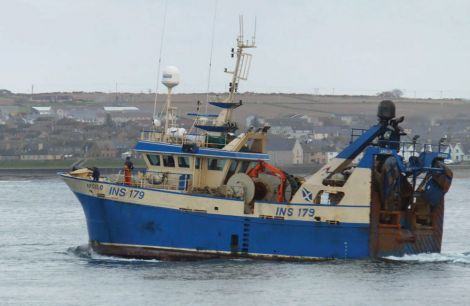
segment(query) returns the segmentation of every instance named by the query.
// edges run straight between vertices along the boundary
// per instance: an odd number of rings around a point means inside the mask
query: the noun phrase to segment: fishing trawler
[[[251,57],[244,49],[256,47],[254,41],[244,41],[242,32],[237,40],[237,50],[232,49],[235,65],[232,76],[228,98],[208,103],[221,109],[219,114],[195,113],[193,132],[179,128],[176,121],[176,112],[171,102],[171,89],[179,83],[179,72],[174,66],[164,70],[162,82],[168,87],[164,128],[156,125],[151,131],[144,131],[135,147],[146,163],[146,171],[132,174],[126,178],[120,175],[99,178],[84,169],[59,174],[79,200],[85,213],[90,245],[95,252],[105,255],[134,258],[170,260],[187,260],[213,258],[257,258],[287,260],[316,260],[336,258],[364,258],[432,252],[440,252],[443,229],[444,197],[452,182],[452,173],[443,162],[447,157],[445,144],[419,144],[416,137],[407,142],[401,140],[405,134],[400,126],[405,117],[395,117],[395,104],[389,100],[378,103],[378,123],[367,129],[354,129],[348,146],[333,159],[306,179],[291,175],[270,164],[266,148],[269,127],[250,128],[236,135],[237,125],[232,119],[233,111],[243,104],[235,99],[239,81],[247,78]]]

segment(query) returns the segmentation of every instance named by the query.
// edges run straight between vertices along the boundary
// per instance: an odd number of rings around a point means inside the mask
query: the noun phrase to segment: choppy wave
[[[67,249],[67,253],[81,258],[92,260],[107,262],[120,262],[124,263],[133,262],[139,262],[146,263],[144,262],[153,263],[157,263],[161,261],[157,260],[154,260],[126,258],[117,257],[101,255],[93,251],[93,249],[87,244],[82,245],[75,247],[71,247]]]
[[[82,258],[87,258],[91,259],[92,257],[92,251],[91,247],[87,244],[84,245],[77,246],[75,247],[71,247],[67,249],[67,254],[73,255]]]
[[[466,252],[460,253],[454,252],[456,253],[427,253],[411,255],[405,255],[401,257],[394,256],[390,256],[383,258],[390,261],[404,262],[415,263],[453,263],[470,264],[470,252]]]

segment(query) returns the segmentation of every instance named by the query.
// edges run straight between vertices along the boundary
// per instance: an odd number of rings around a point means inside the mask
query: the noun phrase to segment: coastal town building
[[[272,136],[268,139],[267,148],[267,152],[270,156],[270,163],[278,166],[285,165],[298,165],[304,163],[304,151],[302,145],[298,139],[290,138],[284,138],[276,136]]]
[[[151,127],[154,96],[142,94],[120,94],[117,99],[115,93],[83,93],[15,94],[5,90],[0,90],[0,160],[19,158],[32,160],[49,159],[53,156],[73,156],[78,159],[89,155],[95,158],[118,158],[133,148],[135,139],[141,131]],[[240,127],[238,133],[251,126],[259,127],[270,126],[269,133],[272,134],[268,147],[273,163],[280,165],[324,164],[349,143],[351,134],[350,127],[361,128],[377,121],[375,114],[367,115],[361,112],[349,112],[341,107],[336,114],[320,105],[318,112],[307,111],[302,112],[298,107],[308,109],[308,104],[297,105],[297,110],[291,109],[285,105],[281,107],[276,106],[259,115],[246,114],[242,117],[247,127]],[[439,118],[412,118],[403,129],[411,136],[420,135],[419,142],[423,143],[438,142],[443,135],[447,135],[445,143],[450,143],[451,163],[470,162],[470,122],[465,114],[461,112],[451,120]],[[184,115],[188,110],[183,107],[178,112],[178,123],[189,132],[193,126],[193,119]],[[178,105],[189,105],[188,95],[175,96]],[[149,104],[141,103],[150,97]],[[163,102],[165,97],[160,97]]]
[[[465,150],[464,144],[460,143],[456,143],[454,144],[450,144],[445,151],[446,153],[450,153],[450,156],[453,163],[458,163],[466,161],[470,161],[470,152]]]

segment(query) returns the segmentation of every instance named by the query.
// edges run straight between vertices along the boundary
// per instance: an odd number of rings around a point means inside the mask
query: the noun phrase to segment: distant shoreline
[[[470,164],[461,164],[459,165],[450,165],[450,169],[452,170],[454,174],[454,178],[466,178],[470,177]]]
[[[49,178],[58,177],[58,172],[67,172],[71,169],[57,168],[55,169],[51,168],[43,169],[39,168],[29,169],[4,169],[0,168],[0,180],[7,180],[10,178],[30,179],[41,178]],[[280,167],[285,171],[290,174],[303,176],[315,173],[319,168],[319,166],[309,165],[292,165],[290,166]],[[462,164],[460,165],[451,165],[450,167],[454,174],[454,178],[470,178],[470,164]],[[106,175],[118,173],[123,169],[110,166],[109,168],[100,168],[102,175]]]
[[[35,169],[0,169],[0,180],[4,180],[10,178],[30,179],[41,178],[50,178],[59,177],[58,173],[67,172],[71,170],[70,168],[66,169],[61,168],[55,169],[47,168],[49,169],[41,169],[37,168]],[[123,170],[121,168],[99,168],[102,175],[116,174]],[[135,168],[135,173],[141,169],[139,168]]]

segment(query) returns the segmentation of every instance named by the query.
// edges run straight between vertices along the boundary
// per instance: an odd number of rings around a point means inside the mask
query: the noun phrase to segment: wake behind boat
[[[358,258],[396,256],[426,252],[441,252],[445,192],[450,188],[452,173],[443,162],[448,156],[445,144],[419,144],[416,137],[410,143],[400,140],[405,134],[400,126],[405,117],[395,117],[395,105],[390,101],[382,101],[378,106],[378,123],[365,130],[353,129],[350,145],[308,179],[293,176],[270,164],[266,148],[269,127],[255,129],[251,128],[235,136],[238,126],[232,119],[232,112],[243,103],[235,101],[239,81],[247,78],[251,57],[244,49],[256,47],[254,42],[245,41],[241,32],[237,40],[237,49],[232,51],[235,61],[230,88],[227,99],[208,102],[221,109],[220,114],[192,113],[195,117],[193,129],[188,132],[177,125],[175,108],[171,105],[171,89],[179,83],[179,72],[174,66],[164,71],[163,82],[169,89],[166,105],[165,125],[143,132],[134,149],[143,156],[147,168],[144,173],[99,177],[88,171],[80,170],[60,175],[80,201],[85,214],[91,248],[99,254],[126,257],[177,260],[226,257],[235,258],[241,257],[294,260],[314,260],[334,258]]]

